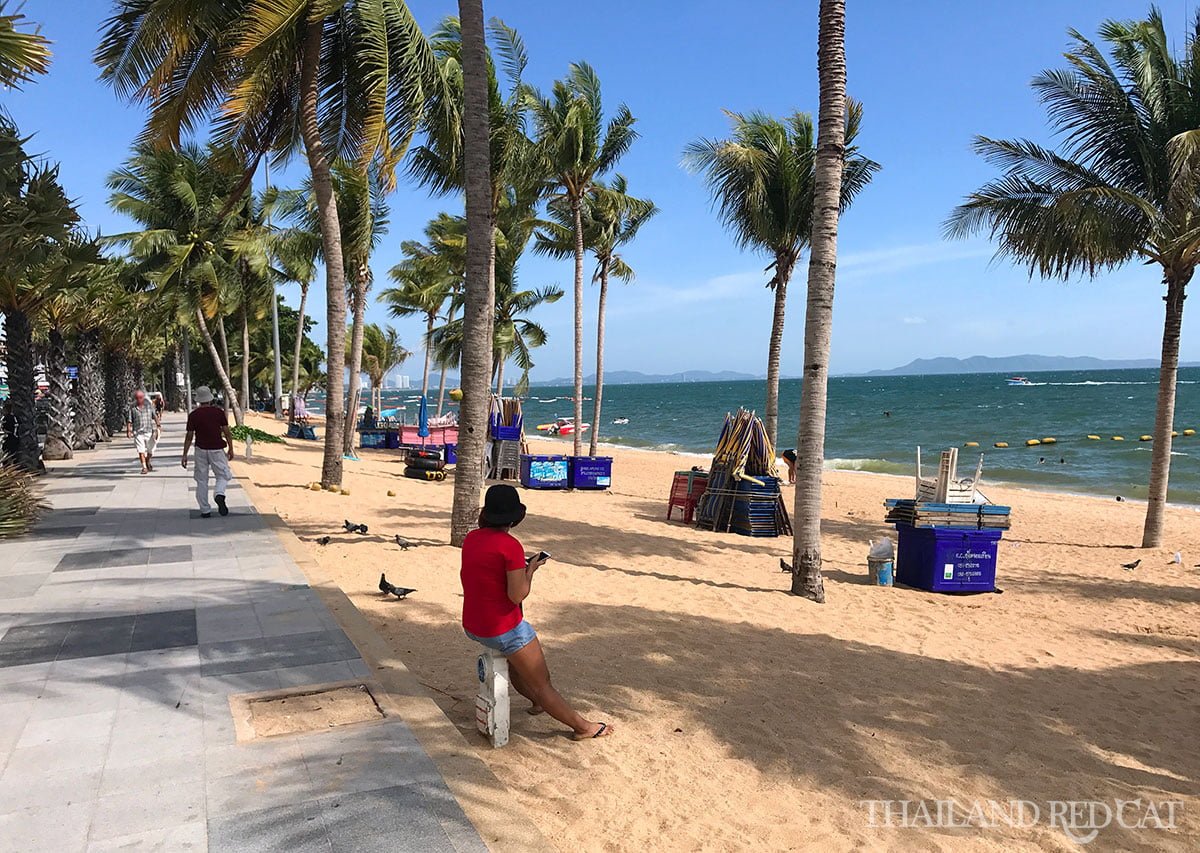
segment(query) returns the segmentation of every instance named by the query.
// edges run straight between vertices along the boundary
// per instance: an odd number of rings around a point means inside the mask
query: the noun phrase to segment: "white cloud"
[[[919,316],[906,316],[902,318],[902,323],[906,325],[922,325],[927,322],[926,318]]]
[[[989,257],[994,254],[994,249],[987,244],[976,242],[957,242],[942,241],[938,242],[845,253],[838,257],[839,280],[854,280],[899,272],[904,270],[961,260]]]

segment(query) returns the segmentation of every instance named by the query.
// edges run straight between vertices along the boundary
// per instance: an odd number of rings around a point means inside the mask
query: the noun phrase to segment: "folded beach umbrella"
[[[425,395],[420,397],[418,420],[418,436],[422,438],[428,438],[430,435],[428,409],[427,399]]]

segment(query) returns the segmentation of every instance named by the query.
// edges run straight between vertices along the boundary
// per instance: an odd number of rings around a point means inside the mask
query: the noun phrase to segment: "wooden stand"
[[[478,730],[490,739],[494,748],[500,748],[508,744],[510,724],[509,680],[507,659],[503,655],[484,647],[477,659],[477,674],[480,684],[476,700],[476,721]]]

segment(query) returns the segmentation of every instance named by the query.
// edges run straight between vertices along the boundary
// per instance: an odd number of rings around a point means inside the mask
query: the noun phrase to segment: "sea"
[[[921,447],[926,475],[935,475],[939,451],[958,446],[960,476],[972,473],[981,452],[984,456],[984,480],[1065,492],[1145,499],[1152,444],[1138,440],[1153,431],[1158,370],[1030,373],[1031,385],[1013,386],[999,373],[916,376],[835,377],[829,380],[826,467],[834,469],[913,475],[917,446]],[[605,385],[600,441],[620,446],[703,455],[713,452],[726,413],[744,407],[761,413],[765,404],[765,381],[735,381],[661,384]],[[1200,368],[1183,368],[1179,373],[1175,425],[1180,434],[1174,442],[1169,498],[1175,502],[1200,505]],[[574,414],[570,387],[534,386],[523,405],[528,434],[534,425]],[[780,450],[792,446],[798,426],[801,381],[796,379],[780,382]],[[415,391],[385,391],[385,405],[405,405],[409,422],[416,421]],[[1056,438],[1056,443],[1027,447],[1027,439]],[[584,403],[585,422],[591,422],[592,402]],[[1195,436],[1182,435],[1188,428],[1198,430]],[[965,442],[978,442],[978,449],[964,447]],[[1006,450],[993,447],[996,442],[1007,442]],[[594,390],[585,385],[585,398]]]

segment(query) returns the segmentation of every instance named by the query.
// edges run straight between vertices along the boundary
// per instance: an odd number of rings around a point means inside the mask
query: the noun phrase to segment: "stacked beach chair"
[[[521,401],[517,398],[504,398],[492,395],[489,405],[489,437],[491,444],[491,451],[489,455],[487,475],[489,479],[519,479],[521,472],[521,455],[524,451],[523,415]]]
[[[732,532],[747,536],[768,537],[790,534],[792,529],[780,488],[774,449],[761,420],[752,412],[740,408],[736,414],[728,414],[714,454],[706,488],[697,505],[696,522],[698,527],[715,531]]]

